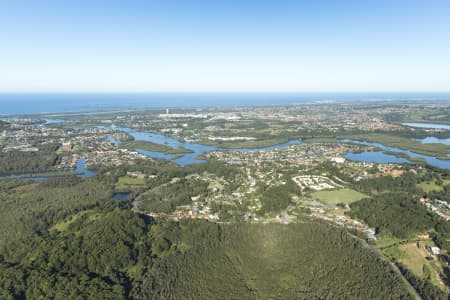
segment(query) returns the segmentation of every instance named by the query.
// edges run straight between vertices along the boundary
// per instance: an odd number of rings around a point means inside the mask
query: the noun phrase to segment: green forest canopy
[[[347,298],[364,299],[380,297],[390,299],[411,298],[400,277],[387,262],[342,230],[320,222],[310,221],[300,224],[283,225],[277,224],[266,225],[258,224],[220,225],[203,221],[165,222],[157,223],[126,210],[115,209],[82,218],[70,224],[67,230],[49,236],[19,263],[0,262],[0,298],[7,299],[11,297],[33,299],[40,297],[48,298],[155,299],[280,299]]]

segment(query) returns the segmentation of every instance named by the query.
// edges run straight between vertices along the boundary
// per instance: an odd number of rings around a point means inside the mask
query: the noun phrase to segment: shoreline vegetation
[[[373,142],[382,144],[386,146],[398,148],[404,150],[408,150],[418,154],[432,156],[440,160],[448,161],[450,158],[447,156],[450,152],[450,146],[442,144],[436,143],[423,144],[416,140],[396,135],[387,135],[376,133],[362,135],[354,135],[350,137],[354,140]],[[282,138],[272,138],[253,141],[229,142],[223,142],[204,140],[198,143],[218,147],[224,149],[245,149],[243,148],[253,149],[269,147],[289,142],[296,139]],[[167,145],[146,141],[133,141],[123,143],[122,146],[131,149],[140,149],[148,151],[158,152],[175,155],[172,159],[178,159],[184,154],[193,153],[194,151],[183,147],[173,148]],[[318,137],[302,139],[303,142],[310,143],[336,143],[338,139],[349,138],[348,136],[340,136],[338,137]],[[383,153],[410,160],[411,162],[422,163],[426,163],[422,158],[413,158],[407,154],[393,151],[378,149]]]
[[[263,139],[247,141],[223,141],[201,140],[198,144],[216,147],[229,150],[236,149],[254,149],[270,147],[294,141],[300,139],[297,137],[290,138],[275,138]],[[130,150],[135,149],[140,149],[148,151],[159,152],[167,154],[184,154],[193,153],[193,150],[182,147],[173,148],[165,144],[161,144],[149,141],[134,140],[136,141],[124,142],[120,145]],[[172,138],[178,139],[178,137],[168,135]]]
[[[83,172],[75,172],[77,171],[71,172],[59,172],[55,171],[57,172],[46,172],[42,173],[26,174],[20,176],[20,178],[30,178],[47,177],[45,178],[52,177],[61,177],[78,175],[82,175],[85,173]]]
[[[121,146],[131,150],[137,149],[141,149],[147,151],[157,152],[161,152],[167,154],[172,154],[176,155],[192,153],[194,152],[193,150],[182,147],[173,148],[169,146],[164,144],[160,144],[148,141],[133,141],[129,142],[125,142],[121,144]]]
[[[201,144],[218,147],[225,149],[241,149],[245,148],[254,149],[268,147],[286,143],[292,140],[296,140],[298,138],[269,138],[267,139],[262,139],[247,141],[221,141],[203,140],[199,142]]]
[[[79,172],[75,171],[71,172],[67,171],[68,172],[61,172],[58,170],[55,170],[51,171],[44,172],[30,173],[23,173],[19,174],[19,173],[7,175],[4,175],[0,176],[0,180],[3,179],[22,179],[45,178],[63,177],[74,176],[84,175],[84,172]]]
[[[350,137],[346,136],[342,136],[341,138],[350,138],[354,140],[372,142],[378,143],[382,144],[386,146],[395,147],[404,150],[408,150],[420,154],[429,156],[433,156],[441,160],[449,160],[448,154],[450,153],[450,146],[442,144],[436,143],[423,144],[416,140],[395,135],[389,135],[374,133],[375,134],[355,135]],[[389,151],[389,154],[396,155],[397,157],[401,157],[406,158],[405,156],[399,156],[403,154],[392,151]]]

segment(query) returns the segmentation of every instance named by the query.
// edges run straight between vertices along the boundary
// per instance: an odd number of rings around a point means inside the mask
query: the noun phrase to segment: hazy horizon
[[[450,93],[18,93],[10,94],[0,93],[0,116],[11,115],[53,113],[65,113],[80,112],[92,110],[105,110],[129,108],[135,109],[174,108],[195,108],[218,107],[296,105],[302,104],[335,103],[376,102],[386,102],[401,101],[405,102],[420,101],[446,102],[450,101]]]

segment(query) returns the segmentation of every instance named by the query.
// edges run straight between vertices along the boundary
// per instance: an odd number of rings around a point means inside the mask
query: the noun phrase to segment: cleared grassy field
[[[407,257],[407,253],[399,248],[399,246],[394,246],[387,248],[381,252],[385,255],[385,256],[391,259],[391,260],[394,259],[398,260],[403,259]]]
[[[415,275],[420,278],[428,278],[436,286],[447,292],[448,292],[448,288],[445,285],[440,278],[439,273],[442,273],[442,267],[436,260],[429,261],[425,258],[429,255],[425,248],[425,244],[430,246],[434,246],[434,243],[430,241],[423,241],[418,249],[415,242],[402,245],[399,246],[400,251],[401,251],[405,254],[403,257],[399,257],[399,261],[409,269]]]
[[[348,204],[352,203],[367,197],[366,195],[356,191],[350,189],[344,188],[345,189],[332,190],[320,191],[312,193],[312,197],[328,205],[335,205],[339,203],[343,203]]]
[[[96,212],[92,210],[85,210],[87,211],[82,211],[58,223],[54,225],[50,228],[50,231],[55,230],[61,232],[66,231],[70,225],[76,221],[83,216],[87,216],[89,220],[93,220],[100,216],[102,214]]]
[[[419,184],[417,184],[417,187],[422,189],[424,192],[428,193],[434,191],[441,191],[443,190],[443,186],[438,185],[433,182],[427,183],[429,182],[423,182]]]
[[[423,276],[423,266],[429,262],[424,258],[428,255],[426,251],[423,247],[419,248],[418,249],[415,243],[408,243],[410,244],[400,245],[400,249],[406,253],[406,257],[401,260],[401,264],[402,263],[412,272],[421,279]]]
[[[378,248],[388,247],[388,246],[399,243],[401,240],[391,235],[379,234],[375,243]]]
[[[145,185],[146,183],[145,179],[136,178],[127,176],[122,176],[124,177],[120,177],[117,183],[117,185]]]

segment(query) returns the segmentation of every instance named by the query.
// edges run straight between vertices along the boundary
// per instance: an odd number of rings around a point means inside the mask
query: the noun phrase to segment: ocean
[[[243,93],[162,93],[128,94],[116,94],[0,94],[0,115],[7,115],[74,112],[79,112],[97,110],[108,110],[126,108],[157,108],[186,107],[237,106],[255,106],[286,105],[310,103],[339,101],[378,100],[450,100],[450,93],[344,93]]]

